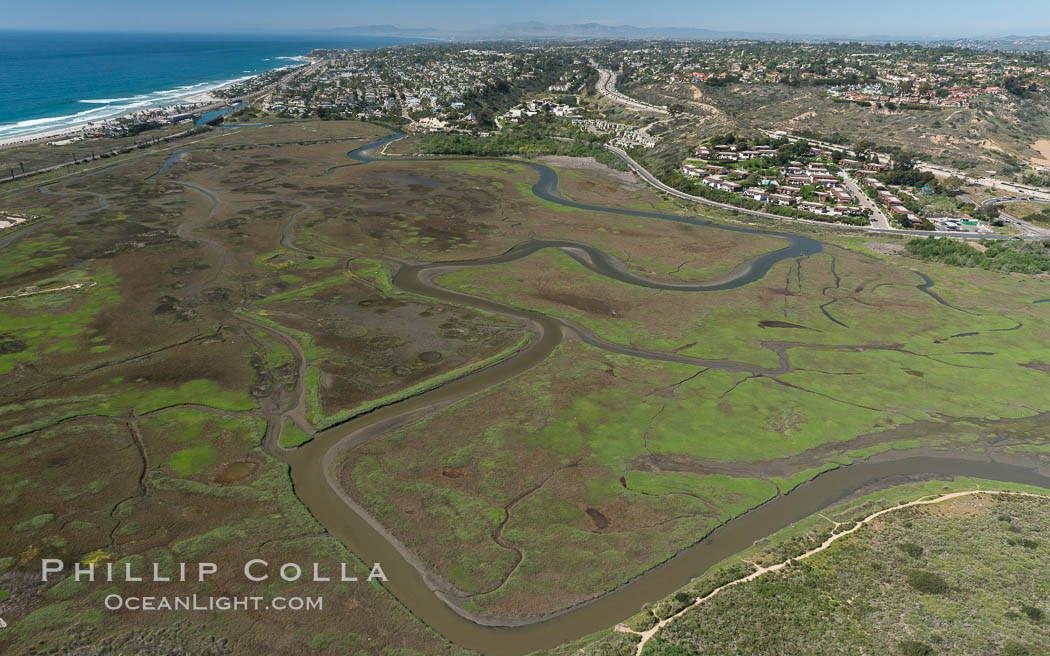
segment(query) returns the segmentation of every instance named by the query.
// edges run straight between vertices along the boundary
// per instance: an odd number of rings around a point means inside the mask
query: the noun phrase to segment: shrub
[[[912,588],[921,593],[928,594],[941,594],[949,591],[949,585],[945,580],[935,573],[923,570],[913,570],[908,573],[908,581]]]
[[[913,558],[919,558],[924,552],[923,547],[917,544],[909,542],[904,542],[899,545],[900,550]]]
[[[924,643],[913,640],[905,640],[898,644],[899,653],[903,656],[929,656],[935,652],[932,647]]]
[[[1043,620],[1045,616],[1045,612],[1041,609],[1037,607],[1025,604],[1021,604],[1021,610],[1031,621],[1039,622]]]
[[[1031,652],[1027,645],[1018,641],[1011,639],[1005,643],[1001,652],[1000,651],[1000,656],[1030,656]]]

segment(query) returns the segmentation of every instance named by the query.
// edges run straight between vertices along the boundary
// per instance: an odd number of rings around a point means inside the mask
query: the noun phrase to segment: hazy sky
[[[147,0],[50,0],[38,3],[12,0],[0,0],[0,28],[29,29],[146,30],[181,31],[297,31],[370,24],[392,24],[403,27],[479,27],[528,20],[556,23],[598,22],[653,27],[667,26],[788,33],[849,35],[940,36],[1026,35],[1050,33],[1050,0],[888,0],[875,1],[823,0],[679,0],[644,2],[621,0],[523,0],[501,1],[459,0],[388,0],[384,2],[353,0],[181,0],[154,3]]]

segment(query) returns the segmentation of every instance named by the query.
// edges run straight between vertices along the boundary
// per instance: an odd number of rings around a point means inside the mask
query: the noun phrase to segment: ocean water
[[[410,43],[414,40],[389,37],[318,35],[173,34],[0,31],[0,139],[10,139],[105,119],[154,106],[177,104],[179,100],[264,71],[296,63],[296,58],[315,48],[353,48],[368,49]]]

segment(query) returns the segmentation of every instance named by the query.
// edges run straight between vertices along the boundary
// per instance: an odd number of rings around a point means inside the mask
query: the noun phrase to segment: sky
[[[51,0],[42,3],[0,0],[3,27],[12,29],[174,31],[230,32],[235,31],[281,32],[319,30],[358,25],[391,24],[401,27],[482,27],[531,20],[554,24],[590,22],[647,27],[686,27],[785,34],[819,34],[841,36],[955,37],[1050,34],[1050,3],[1046,0],[887,0],[859,2],[846,0],[675,0],[652,3],[629,0],[489,0],[366,0],[179,0],[175,2],[144,2],[140,0]]]

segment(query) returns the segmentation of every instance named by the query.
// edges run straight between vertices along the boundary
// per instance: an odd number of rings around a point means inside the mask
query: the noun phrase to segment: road
[[[592,60],[591,63],[597,70],[599,74],[599,79],[596,85],[596,89],[600,94],[609,99],[637,111],[642,111],[658,113],[666,115],[671,115],[667,109],[636,100],[619,92],[616,89],[617,73],[599,68]]]
[[[942,165],[936,165],[918,160],[915,165],[918,170],[929,172],[940,178],[956,177],[962,179],[968,184],[1006,191],[1014,195],[1028,196],[1015,200],[1043,201],[1050,202],[1050,190],[1024,184],[1007,182],[989,176],[975,177],[963,171]],[[785,138],[791,141],[805,140],[809,143],[826,148],[841,150],[848,155],[856,156],[853,150],[843,146],[818,140],[799,137],[780,131],[764,130],[758,130],[767,136]],[[1021,230],[1026,236],[1043,237],[1050,235],[1050,231],[1005,214],[1004,221]],[[879,161],[885,164],[890,164],[890,157],[875,153]],[[999,200],[1013,201],[1013,198]]]
[[[1020,230],[1027,235],[1035,237],[1045,237],[1050,236],[1050,229],[1035,225],[1013,216],[1000,209],[998,217],[1007,224]],[[999,205],[1016,202],[1025,202],[1050,203],[1050,200],[1046,200],[1039,198],[1028,196],[1012,196],[1008,197],[999,197],[984,200],[981,204],[985,210],[990,210]]]
[[[966,181],[966,183],[1009,192],[1013,195],[1023,195],[1031,197],[1030,200],[1050,201],[1050,190],[1025,184],[1008,182],[989,176],[975,177],[963,171],[940,165],[936,165],[921,161],[916,163],[916,168],[923,171],[928,171],[938,177],[957,177]]]
[[[688,201],[750,215],[781,221],[817,225],[829,228],[837,228],[877,234],[892,234],[908,236],[927,236],[950,237],[962,239],[1030,239],[1034,237],[1018,237],[990,234],[965,233],[946,231],[929,231],[909,230],[830,223],[792,217],[787,217],[755,210],[746,209],[692,195],[673,188],[661,182],[634,160],[623,150],[607,144],[606,149],[624,160],[631,170],[652,186],[663,192]]]
[[[878,228],[886,230],[892,229],[887,217],[881,209],[863,191],[856,182],[846,172],[842,171],[839,174],[842,179],[844,185],[847,189],[860,203],[862,207],[871,211],[871,217],[874,221],[873,225]]]

